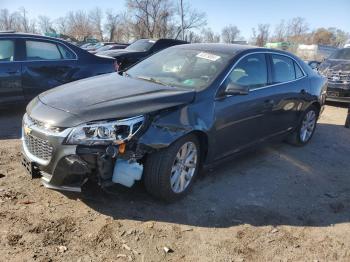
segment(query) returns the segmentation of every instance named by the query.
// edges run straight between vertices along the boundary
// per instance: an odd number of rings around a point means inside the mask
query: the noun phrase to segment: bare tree
[[[113,41],[115,37],[115,34],[117,30],[119,19],[119,14],[113,13],[112,11],[108,11],[106,14],[106,19],[105,28],[109,37],[109,41]]]
[[[28,14],[27,10],[23,7],[20,7],[22,8],[19,8],[18,14],[19,14],[21,22],[21,25],[23,32],[30,32],[30,22],[27,15]]]
[[[42,16],[42,15],[38,17],[38,23],[40,32],[43,33],[55,31],[53,28],[53,24],[50,18],[46,16]]]
[[[276,41],[281,42],[286,40],[287,28],[285,24],[285,20],[281,20],[279,24],[276,25],[273,38],[275,42]]]
[[[189,31],[187,35],[185,40],[191,43],[198,43],[202,42],[202,40],[201,36],[192,31]]]
[[[260,46],[264,46],[268,40],[269,36],[269,31],[270,25],[268,24],[259,24],[257,28],[258,29],[253,28],[253,36],[255,41],[255,45]]]
[[[180,18],[181,23],[178,27],[177,25],[177,31],[175,37],[175,39],[177,39],[181,32],[181,36],[182,40],[185,40],[186,30],[197,29],[202,27],[206,25],[207,23],[206,18],[206,14],[202,12],[199,12],[191,7],[189,4],[185,3],[184,4],[184,0],[180,0],[180,1],[179,5],[177,9],[177,13]]]
[[[318,28],[313,34],[313,43],[316,44],[330,45],[335,37],[332,32],[324,28]]]
[[[169,0],[127,0],[127,5],[130,16],[131,17],[131,21],[135,36],[155,38],[166,37],[169,35],[173,28],[170,22],[174,12],[174,8]]]
[[[103,40],[103,30],[102,25],[103,13],[101,9],[97,7],[96,8],[90,11],[89,14],[89,19],[94,31],[93,33],[95,37],[100,38],[98,39]]]
[[[309,27],[305,19],[301,17],[295,17],[288,22],[287,32],[287,36],[288,40],[289,41],[297,43],[305,42],[305,38],[307,37],[307,32],[308,34]]]
[[[240,31],[236,26],[232,25],[227,25],[229,26],[225,26],[222,30],[221,37],[222,37],[222,41],[226,43],[234,43],[235,39],[236,41],[239,36],[240,32]]]
[[[18,18],[15,13],[10,13],[8,9],[1,9],[0,12],[0,30],[17,30],[19,26],[19,23]]]
[[[343,47],[347,42],[349,38],[350,40],[350,34],[339,29],[335,28],[328,28],[329,31],[332,32],[333,36],[334,36],[332,40],[331,45],[333,45],[337,47]]]
[[[68,33],[75,38],[79,40],[82,40],[87,37],[92,36],[93,31],[93,27],[90,22],[88,15],[84,11],[80,10],[74,12],[72,11],[68,13],[67,17]]]
[[[59,17],[55,22],[56,27],[58,32],[65,35],[69,34],[68,31],[68,22],[67,17]]]
[[[202,42],[211,43],[215,43],[220,42],[220,35],[213,32],[214,31],[210,28],[206,28],[202,30],[201,34],[202,38]]]

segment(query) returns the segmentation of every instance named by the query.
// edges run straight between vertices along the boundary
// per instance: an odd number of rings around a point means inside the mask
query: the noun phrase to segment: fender
[[[200,106],[202,110],[203,110],[200,104],[195,107],[188,105],[182,107],[182,108],[175,110],[166,111],[154,117],[147,129],[140,137],[138,140],[138,144],[143,147],[148,148],[152,150],[158,150],[167,147],[181,137],[192,132],[199,131],[207,134],[210,129],[210,122],[211,114],[208,114],[208,118],[204,119],[203,118],[199,118],[199,114],[196,113]]]

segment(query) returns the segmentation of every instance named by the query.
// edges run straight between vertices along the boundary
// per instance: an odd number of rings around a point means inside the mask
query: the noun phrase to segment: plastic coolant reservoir
[[[143,168],[144,167],[136,162],[130,163],[126,160],[121,159],[117,159],[116,163],[115,164],[113,173],[112,182],[121,184],[127,187],[131,187],[134,184],[135,180],[140,180],[142,176]]]

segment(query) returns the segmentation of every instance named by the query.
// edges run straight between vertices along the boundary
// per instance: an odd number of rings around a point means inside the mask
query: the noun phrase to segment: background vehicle
[[[89,51],[90,53],[95,54],[99,52],[101,52],[111,50],[124,49],[129,45],[127,44],[107,44],[109,45],[105,45],[100,47],[93,51]]]
[[[313,60],[311,61],[305,61],[313,70],[317,71],[321,62]]]
[[[336,51],[319,66],[319,72],[323,75],[328,78],[327,96],[327,100],[332,101],[343,102],[350,103],[350,48],[344,48]]]
[[[124,72],[123,76],[112,74],[86,79],[59,87],[41,94],[28,105],[23,124],[24,165],[30,174],[41,174],[44,185],[54,189],[79,191],[82,182],[87,178],[98,181],[102,187],[118,183],[129,187],[142,178],[148,191],[156,197],[172,201],[184,196],[190,189],[201,165],[210,166],[221,160],[266,141],[288,138],[289,142],[301,146],[309,142],[316,128],[316,122],[323,106],[326,80],[298,58],[285,52],[239,45],[209,44],[191,44],[171,47],[149,57]],[[36,147],[38,140],[41,147]]]
[[[114,70],[114,59],[108,58],[97,57],[72,44],[59,39],[29,34],[11,33],[0,33],[0,104],[16,103],[28,101],[40,93],[56,86],[69,82],[88,77],[113,72]]]
[[[112,42],[101,42],[97,43],[93,45],[91,45],[85,48],[86,50],[90,52],[94,52],[100,48],[101,48],[105,46],[114,45],[118,44],[119,46],[123,46],[124,48],[128,46],[128,44],[124,44]]]
[[[152,40],[150,39],[141,39],[136,41],[124,49],[122,50],[113,50],[102,52],[98,52],[97,55],[109,56],[115,58],[116,58],[117,68],[119,70],[123,70],[127,68],[141,60],[146,57],[159,51],[174,45],[186,44],[187,42],[179,40],[167,39]]]

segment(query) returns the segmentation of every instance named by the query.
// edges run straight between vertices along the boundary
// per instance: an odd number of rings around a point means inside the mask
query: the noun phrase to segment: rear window
[[[0,62],[3,61],[14,61],[14,41],[10,40],[0,40]]]

